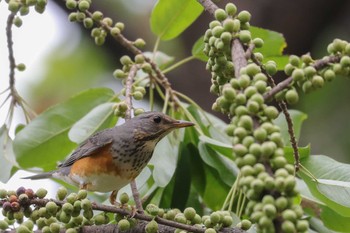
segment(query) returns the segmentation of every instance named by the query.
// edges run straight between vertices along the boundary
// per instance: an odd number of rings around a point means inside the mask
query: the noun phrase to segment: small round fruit
[[[158,223],[154,220],[150,221],[146,226],[145,229],[146,233],[157,233],[158,231]]]
[[[43,199],[47,194],[47,190],[42,188],[40,188],[36,191],[35,195],[40,199]]]
[[[118,226],[119,230],[124,231],[129,230],[130,228],[130,224],[128,220],[127,219],[123,219],[118,222]]]
[[[237,16],[237,18],[242,22],[240,23],[245,23],[250,21],[251,17],[251,14],[247,11],[243,10],[245,11],[241,11]]]
[[[333,70],[329,69],[327,69],[324,74],[323,76],[326,81],[330,81],[334,80],[335,76],[335,72]]]
[[[243,230],[247,230],[250,229],[250,228],[252,224],[249,220],[245,219],[244,219],[239,223],[241,223],[240,226],[241,224],[240,228]]]
[[[186,208],[184,211],[184,215],[186,219],[192,221],[196,215],[196,212],[194,208],[190,207]]]
[[[292,105],[297,103],[299,100],[299,96],[296,90],[295,89],[291,89],[287,91],[285,96],[287,103]]]
[[[219,21],[224,21],[227,17],[227,12],[226,14],[225,10],[218,8],[215,12],[214,14],[215,18]]]
[[[226,3],[225,10],[226,11],[228,15],[233,16],[236,14],[237,10],[236,4],[235,6],[233,3],[228,3],[227,5]]]
[[[294,226],[293,222],[289,221],[284,221],[282,224],[282,228],[283,232],[288,233],[294,233],[295,231],[295,224]]]
[[[275,62],[274,61],[270,61],[265,64],[265,68],[267,73],[272,76],[272,75],[276,74],[277,70],[277,66]]]
[[[320,76],[318,75],[314,75],[312,78],[311,83],[312,81],[312,86],[316,88],[320,88],[323,87],[324,83],[324,79]]]
[[[242,43],[249,43],[251,40],[251,35],[250,31],[246,30],[243,30],[239,32],[239,39],[240,39]]]

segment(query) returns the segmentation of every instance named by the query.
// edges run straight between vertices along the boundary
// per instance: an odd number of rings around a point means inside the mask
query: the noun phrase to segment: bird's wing
[[[80,159],[85,157],[90,156],[104,149],[107,147],[111,146],[113,139],[110,129],[108,129],[97,133],[90,137],[77,148],[70,156],[70,157],[61,164],[59,166],[60,168],[64,167],[68,167],[70,166],[76,161]]]

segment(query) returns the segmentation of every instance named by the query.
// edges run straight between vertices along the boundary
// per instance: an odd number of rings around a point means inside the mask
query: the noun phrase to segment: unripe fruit
[[[245,23],[250,21],[251,18],[251,14],[247,11],[241,11],[237,16],[237,18],[242,22],[240,23]]]
[[[291,89],[287,91],[285,96],[287,103],[292,105],[297,103],[299,100],[299,96],[296,90],[295,89]]]
[[[47,211],[50,215],[55,215],[58,209],[58,207],[56,203],[52,201],[48,201],[50,202],[47,202],[45,206]]]
[[[264,45],[264,41],[260,38],[257,38],[253,39],[253,42],[256,48],[260,48]]]
[[[297,82],[298,81],[302,81],[304,78],[304,73],[303,69],[294,69],[292,73],[292,76],[293,80]]]
[[[250,145],[249,149],[249,153],[254,155],[254,156],[258,157],[260,156],[262,152],[261,147],[261,145],[256,143],[254,143]]]
[[[36,191],[35,195],[40,199],[43,199],[47,194],[47,190],[43,189],[44,188],[40,188]]]
[[[138,48],[140,48],[140,49],[144,47],[146,44],[146,42],[141,38],[139,38],[135,40],[133,44]]]
[[[272,76],[272,75],[276,74],[277,70],[277,66],[275,62],[274,61],[270,61],[265,64],[265,68],[267,73]]]
[[[333,70],[327,69],[324,74],[323,76],[326,81],[330,81],[334,80],[335,76],[335,74]]]
[[[148,73],[152,71],[152,68],[150,64],[148,63],[143,63],[141,67],[142,70],[146,73]]]
[[[184,215],[186,219],[191,221],[195,218],[196,214],[196,212],[194,208],[190,207],[186,208],[184,211]]]
[[[243,115],[245,116],[241,116],[239,120],[238,126],[242,127],[248,130],[252,129],[253,125],[253,121],[251,117],[247,115]]]
[[[242,105],[246,103],[247,99],[245,95],[242,93],[238,93],[235,100],[238,105]]]
[[[251,40],[251,35],[250,31],[246,30],[243,30],[239,32],[239,39],[240,39],[242,43],[249,43]]]
[[[7,195],[7,191],[4,189],[0,189],[0,198],[2,199],[6,197]]]
[[[0,230],[5,230],[9,227],[8,223],[4,220],[0,220]]]
[[[246,165],[242,167],[240,171],[243,177],[244,176],[250,176],[254,174],[254,170],[250,165]]]
[[[128,220],[127,219],[123,219],[118,222],[118,227],[120,231],[125,231],[130,229],[130,224]]]
[[[265,141],[267,137],[267,133],[266,130],[260,127],[256,129],[253,134],[256,140],[260,142],[261,142]]]
[[[135,108],[134,111],[134,115],[136,116],[141,114],[145,112],[146,111],[142,108]]]
[[[81,202],[81,208],[85,210],[91,210],[92,206],[92,205],[91,201],[87,199],[83,199]]]
[[[70,203],[64,203],[62,207],[62,210],[68,215],[70,215],[73,211],[74,209],[72,204]]]
[[[227,5],[226,3],[225,10],[226,11],[228,15],[233,16],[235,15],[237,11],[237,7],[232,3],[228,3]]]
[[[20,71],[24,71],[26,68],[25,64],[21,63],[20,62],[17,66],[16,64],[16,68]]]
[[[290,221],[285,221],[282,223],[282,227],[281,227],[283,231],[283,232],[288,233],[293,233],[295,232],[295,228],[294,224]]]
[[[127,193],[123,192],[120,196],[119,199],[122,205],[123,204],[127,204],[129,201],[129,195]]]
[[[29,233],[32,231],[30,230],[24,225],[19,225],[16,229],[16,233]]]
[[[268,228],[272,226],[272,224],[273,224],[271,219],[264,215],[259,219],[258,225],[262,228]]]
[[[84,27],[88,29],[92,28],[94,24],[92,19],[90,18],[85,18],[83,21],[83,23]]]
[[[87,196],[87,191],[83,189],[82,189],[78,191],[77,195],[77,199],[80,200],[85,199]]]
[[[230,100],[234,100],[236,96],[236,92],[234,88],[232,88],[230,84],[226,84],[223,89],[223,94],[226,99]]]
[[[216,233],[216,230],[212,228],[207,228],[204,233]]]
[[[77,230],[74,228],[68,228],[67,230],[66,228],[66,233],[77,233]]]
[[[242,75],[238,78],[238,80],[239,86],[243,89],[244,89],[250,85],[250,77],[248,75],[244,74]]]
[[[155,205],[150,203],[151,204],[149,204],[146,206],[146,210],[149,214],[153,216],[157,216],[159,212],[159,207]]]
[[[295,222],[297,218],[297,216],[295,212],[292,210],[288,209],[284,211],[283,210],[282,215],[283,219],[288,220],[292,222]]]
[[[214,35],[216,38],[220,38],[221,35],[224,31],[223,27],[221,25],[214,27],[212,30],[213,37]]]
[[[150,221],[146,226],[145,229],[146,233],[157,233],[158,231],[158,223],[154,220]]]
[[[72,10],[76,8],[77,6],[77,1],[73,0],[67,0],[66,3],[66,7],[70,10]]]
[[[272,204],[266,204],[265,206],[264,204],[263,211],[267,217],[268,216],[269,218],[273,218],[275,217],[277,212],[276,207]]]
[[[280,196],[282,197],[277,198],[275,202],[275,204],[276,208],[280,211],[285,210],[288,206],[288,201],[286,197]]]
[[[126,55],[125,55],[121,57],[120,60],[121,64],[125,66],[126,65],[131,65],[133,63],[130,57]]]
[[[304,74],[305,76],[310,78],[314,76],[316,73],[317,72],[315,68],[311,66],[308,66],[304,68]]]
[[[89,9],[90,8],[90,4],[89,2],[85,0],[80,0],[82,1],[79,1],[78,7],[80,11],[85,11]]]
[[[64,200],[67,195],[68,191],[66,188],[61,186],[57,191],[56,195],[57,199],[61,201]]]
[[[179,223],[186,224],[187,220],[184,215],[183,213],[177,213],[175,216],[174,220]]]
[[[312,78],[311,83],[312,81],[312,86],[316,88],[320,88],[323,87],[324,83],[324,79],[320,76],[318,75],[314,75]]]
[[[231,33],[236,31],[237,29],[236,23],[234,19],[226,19],[223,23],[223,27],[225,31]]]
[[[94,38],[95,42],[96,45],[101,46],[103,45],[105,41],[105,37],[103,36],[98,36],[100,37],[96,37]]]
[[[309,226],[309,222],[306,220],[298,220],[296,226],[298,232],[304,232],[308,230]]]
[[[218,212],[214,212],[210,214],[210,220],[213,225],[215,225],[219,223],[220,221],[220,214]]]
[[[307,81],[303,83],[302,89],[304,93],[309,93],[312,89],[312,82],[311,81]]]
[[[243,161],[245,165],[251,165],[251,166],[255,164],[256,164],[257,161],[255,156],[251,154],[247,154],[243,157]]]
[[[277,157],[272,160],[272,163],[275,169],[276,167],[277,169],[280,168],[284,167],[287,163],[287,159],[286,161],[285,157],[279,156]]]
[[[277,118],[279,114],[278,109],[277,111],[276,107],[272,106],[269,106],[265,108],[264,111],[265,115],[270,119],[272,119],[272,120]]]
[[[103,18],[103,13],[99,11],[95,11],[94,13],[93,11],[92,18],[93,20],[98,21],[102,20]]]
[[[299,57],[295,55],[291,55],[289,58],[289,63],[294,66],[297,67],[299,66],[300,61]]]
[[[240,223],[240,228],[243,230],[247,230],[251,227],[252,223],[248,220],[247,219],[243,219]]]
[[[266,90],[267,85],[265,81],[259,80],[255,82],[254,85],[258,91],[260,93],[264,93]]]
[[[227,18],[227,14],[224,10],[219,8],[219,9],[216,10],[214,14],[215,18],[220,21],[223,21]]]
[[[284,71],[286,75],[290,76],[294,70],[296,68],[294,66],[289,63],[284,67]]]

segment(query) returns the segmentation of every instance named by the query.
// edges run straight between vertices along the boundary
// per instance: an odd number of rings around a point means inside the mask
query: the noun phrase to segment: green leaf
[[[192,56],[193,56],[198,59],[202,61],[207,62],[208,60],[207,54],[206,56],[203,51],[204,47],[204,36],[201,36],[195,43],[192,48],[192,52],[191,50]]]
[[[277,70],[284,70],[284,68],[289,62],[289,56],[287,55],[282,55],[278,56],[265,56],[263,59],[263,63],[265,63],[270,60],[274,61],[277,65]]]
[[[286,159],[287,159],[288,163],[293,164],[294,164],[294,151],[292,147],[290,146],[286,146],[285,148],[284,146],[284,151]],[[310,145],[303,147],[298,147],[299,158],[300,160],[306,158],[310,156]]]
[[[181,34],[184,30],[194,22],[204,9],[197,1],[193,0],[158,0],[158,1],[153,9],[150,20],[152,32],[158,36],[163,40],[169,40],[174,38]]]
[[[324,225],[328,228],[335,231],[342,232],[348,232],[350,228],[350,217],[345,217],[337,213],[337,212],[326,206],[323,206],[322,209],[321,214],[321,218],[323,222]]]
[[[153,178],[158,187],[165,187],[170,181],[174,174],[178,157],[178,146],[173,146],[170,142],[169,138],[171,134],[160,141],[157,145],[154,151],[150,164],[154,165],[153,176]]]
[[[309,188],[312,194],[321,201],[327,206],[340,214],[346,217],[350,217],[350,184],[350,165],[341,163],[334,160],[326,156],[320,155],[314,155],[301,160],[302,165],[315,177],[317,178],[317,181],[311,178],[304,173],[300,172],[298,173],[305,182]]]
[[[72,97],[66,101],[51,107],[37,117],[16,135],[13,146],[19,165],[24,168],[40,167],[47,171],[55,168],[58,161],[63,159],[75,148],[76,144],[70,141],[68,137],[68,131],[75,123],[95,107],[103,103],[113,101],[114,92],[110,89],[106,88],[97,88],[84,91]]]
[[[15,157],[12,148],[12,140],[9,136],[8,133],[8,129],[6,125],[4,124],[0,129],[0,149],[1,147],[0,154],[0,162],[1,166],[0,173],[0,182],[6,183],[11,177],[13,173],[13,169],[16,165],[17,167],[17,162],[15,161]]]
[[[316,231],[313,231],[309,229],[309,233],[337,233],[334,231],[330,230],[324,226],[323,220],[322,222],[320,219],[313,217],[309,219],[310,226]]]
[[[226,157],[219,154],[214,150],[204,143],[200,142],[198,146],[199,152],[201,157],[205,163],[217,170],[220,176],[220,178],[224,183],[231,187],[234,182],[239,171],[234,162]]]
[[[250,30],[253,39],[254,38],[260,38],[264,40],[264,45],[262,48],[258,48],[253,51],[262,53],[265,57],[278,56],[282,55],[282,53],[284,49],[287,45],[284,37],[283,34],[274,31],[261,28],[257,27],[251,26],[249,30]]]
[[[218,152],[228,158],[233,159],[232,145],[224,143],[220,141],[218,141],[210,137],[204,136],[206,135],[201,135],[199,138],[201,142],[205,143],[207,145],[213,149],[213,150]]]
[[[291,117],[293,124],[294,133],[297,141],[299,140],[302,123],[307,119],[307,115],[304,113],[300,111],[296,110],[288,110],[289,113]],[[285,117],[283,113],[280,113],[280,114],[277,119],[274,120],[274,124],[278,125],[281,129],[281,135],[284,142],[286,146],[290,146],[290,137],[288,131],[288,126]]]
[[[223,204],[226,197],[229,191],[230,187],[223,182],[217,171],[213,168],[207,165],[204,165],[205,177],[206,182],[205,183],[206,185],[203,197],[204,202],[206,206],[213,210],[219,210]]]
[[[115,116],[113,106],[116,104],[113,102],[107,102],[109,103],[104,103],[95,107],[83,117],[74,124],[69,131],[68,135],[70,140],[74,142],[79,144],[86,140],[90,136],[94,133],[103,129],[109,128],[115,125],[117,121],[117,117]]]

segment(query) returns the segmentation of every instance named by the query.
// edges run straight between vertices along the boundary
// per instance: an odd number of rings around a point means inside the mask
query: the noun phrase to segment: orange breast
[[[113,161],[112,155],[110,153],[109,148],[111,147],[105,147],[94,154],[83,158],[76,161],[74,163],[72,166],[70,173],[82,177],[101,174],[105,174],[118,176],[122,176],[122,174],[120,174],[120,170],[116,164]]]

